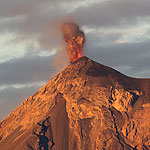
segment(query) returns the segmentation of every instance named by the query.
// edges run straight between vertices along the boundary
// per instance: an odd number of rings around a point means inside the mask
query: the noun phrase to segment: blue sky
[[[68,62],[64,50],[62,42],[62,36],[59,30],[62,22],[69,21],[73,21],[77,23],[86,34],[86,41],[84,51],[87,56],[103,64],[110,66],[127,75],[134,77],[150,78],[150,0],[81,0],[34,0],[6,0],[0,2],[0,79],[0,121],[5,117],[22,102],[28,97],[34,93],[57,73],[67,66]]]

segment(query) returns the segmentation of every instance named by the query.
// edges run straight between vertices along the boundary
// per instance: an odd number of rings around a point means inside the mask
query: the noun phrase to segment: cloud
[[[0,85],[17,84],[23,84],[33,82],[42,81],[46,81],[51,78],[52,73],[56,72],[55,67],[54,69],[53,57],[51,56],[44,56],[32,55],[28,54],[24,56],[25,57],[14,59],[14,60],[2,63],[0,63],[0,71],[1,69],[0,76]]]
[[[80,7],[76,10],[75,9],[74,13],[76,17],[82,25],[87,25],[97,27],[104,27],[108,28],[116,26],[121,26],[126,27],[130,25],[134,25],[140,22],[141,21],[146,20],[144,21],[149,21],[150,17],[150,12],[149,8],[150,2],[149,0],[142,0],[144,1],[138,0],[131,0],[133,1],[127,0],[107,0],[99,4],[94,4],[84,8]]]
[[[22,15],[26,15],[31,13],[35,11],[39,6],[41,6],[46,5],[44,4],[49,2],[46,0],[41,1],[39,0],[31,0],[33,1],[28,0],[24,1],[26,0],[14,0],[8,1],[10,0],[4,0],[6,1],[1,1],[0,4],[0,16],[3,17],[14,17]]]
[[[139,0],[108,0],[100,1],[102,0],[90,1],[92,0],[86,1],[82,1],[77,0],[75,1],[71,0],[71,1],[67,0],[63,1],[59,0],[49,2],[48,0],[41,1],[39,0],[26,1],[24,0],[18,1],[20,0],[13,0],[11,1],[8,0],[0,2],[0,14],[2,18],[0,22],[0,32],[14,32],[20,39],[18,40],[24,40],[29,39],[37,41],[37,42],[42,49],[50,49],[61,44],[62,40],[60,30],[59,32],[61,23],[65,20],[73,20],[83,26],[89,26],[95,28],[95,29],[100,28],[105,30],[104,28],[110,29],[114,28],[119,30],[121,28],[126,30],[132,26],[133,27],[139,24],[139,29],[142,22],[148,23],[150,19],[150,13],[149,9],[150,1],[146,0],[141,1]],[[110,30],[107,34],[114,41],[117,33],[115,33]],[[98,38],[101,42],[106,41],[105,36]],[[124,39],[118,39],[118,41],[127,41]]]
[[[90,47],[89,47],[88,56],[95,60],[104,64],[112,67],[115,68],[125,74],[130,76],[137,77],[149,77],[150,73],[149,75],[150,65],[149,67],[150,61],[150,53],[149,49],[150,45],[150,41],[143,41],[145,42],[135,43],[128,43],[116,44],[116,43],[105,45],[93,45]]]

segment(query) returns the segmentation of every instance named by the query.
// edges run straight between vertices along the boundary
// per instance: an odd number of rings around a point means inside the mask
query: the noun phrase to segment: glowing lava
[[[64,41],[66,42],[66,47],[67,53],[69,57],[71,63],[73,63],[73,62],[81,57],[82,57],[83,53],[83,49],[82,51],[85,41],[85,36],[83,31],[81,31],[78,25],[74,23],[66,23],[62,24],[62,29]]]

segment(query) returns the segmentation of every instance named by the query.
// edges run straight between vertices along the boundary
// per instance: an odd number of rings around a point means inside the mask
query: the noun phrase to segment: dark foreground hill
[[[33,95],[23,102],[22,104],[0,123],[0,150],[37,150],[39,149],[48,150],[104,150],[102,149],[111,150],[150,149],[150,79],[137,79],[128,77],[113,69],[93,61],[86,57],[82,57],[77,61],[70,65],[63,71],[57,75]]]

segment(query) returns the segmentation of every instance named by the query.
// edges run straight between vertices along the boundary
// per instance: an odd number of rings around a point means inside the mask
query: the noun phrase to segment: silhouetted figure
[[[43,134],[44,135],[38,134],[37,135],[34,131],[33,134],[37,136],[39,139],[39,150],[43,150],[42,149],[43,146],[44,150],[48,150],[48,145],[49,139]]]

